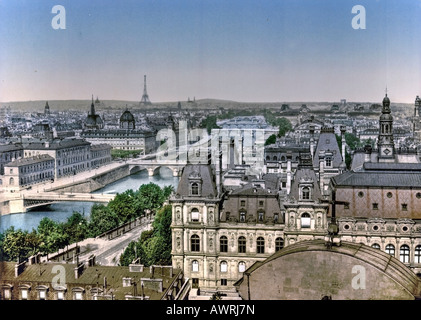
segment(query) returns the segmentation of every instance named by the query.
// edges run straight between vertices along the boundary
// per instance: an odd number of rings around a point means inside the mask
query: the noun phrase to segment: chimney
[[[74,273],[75,279],[78,279],[82,273],[84,268],[84,263],[80,263],[80,264],[78,263],[74,269]]]
[[[320,190],[323,194],[323,181],[324,175],[325,157],[325,151],[320,151],[319,154],[319,178]]]
[[[310,150],[311,156],[313,159],[314,155],[315,147],[314,139],[312,136],[310,139]]]
[[[19,262],[19,258],[17,262],[15,265],[15,277],[17,277],[24,271],[25,267],[25,259],[23,262]]]
[[[291,182],[292,176],[291,167],[292,153],[293,152],[289,151],[287,153],[287,185],[286,183],[287,194],[291,193],[290,192],[291,186]]]
[[[345,162],[345,148],[346,144],[345,137],[346,127],[343,125],[340,126],[342,147],[341,149],[343,150],[341,150],[342,158],[343,162]]]

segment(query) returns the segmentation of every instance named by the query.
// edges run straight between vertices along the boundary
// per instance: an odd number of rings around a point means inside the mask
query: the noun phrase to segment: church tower
[[[378,162],[395,162],[395,152],[393,134],[393,117],[391,114],[390,103],[390,99],[388,98],[386,93],[382,103],[383,105],[382,109],[382,113],[379,120],[379,126],[378,149]]]

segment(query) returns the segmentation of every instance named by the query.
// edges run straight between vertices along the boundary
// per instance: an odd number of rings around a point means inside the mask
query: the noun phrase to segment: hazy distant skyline
[[[54,100],[89,99],[92,94],[103,100],[117,100],[140,101],[143,90],[143,75],[147,75],[149,96],[152,102],[159,102],[209,98],[249,102],[308,101],[337,101],[341,100],[381,102],[386,86],[392,102],[413,103],[416,95],[421,95],[421,22],[421,0],[259,0],[208,0],[153,0],[131,1],[92,0],[88,1],[72,0],[53,1],[0,0],[0,101]],[[51,27],[52,7],[59,4],[66,8],[66,30],[55,30]],[[363,5],[366,10],[366,30],[354,30],[350,24],[354,15],[351,11],[354,5]]]

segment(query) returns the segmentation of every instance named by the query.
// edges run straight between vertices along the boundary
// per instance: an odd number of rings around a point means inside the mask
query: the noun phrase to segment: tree
[[[73,243],[78,242],[84,240],[88,231],[88,223],[86,219],[78,212],[73,212],[73,214],[68,218],[66,223],[63,226],[64,231],[69,237],[69,243]]]
[[[40,243],[40,239],[36,236],[36,230],[31,231],[33,232],[23,231],[20,229],[15,230],[13,226],[6,230],[3,236],[2,245],[4,254],[3,259],[7,261],[20,261],[27,258],[37,252]]]
[[[89,237],[96,237],[104,232],[114,228],[119,225],[119,220],[117,216],[109,207],[102,204],[94,204],[91,209],[91,213],[89,221],[87,227]]]
[[[276,136],[275,134],[271,134],[273,135],[269,136],[264,145],[266,146],[269,145],[276,143]]]
[[[279,127],[278,137],[283,137],[287,132],[292,130],[292,126],[291,122],[287,119],[283,117],[277,119],[277,123]]]
[[[171,229],[172,209],[171,205],[167,205],[157,211],[152,227],[152,230],[142,232],[140,239],[136,242],[132,242],[126,249],[120,257],[120,265],[129,265],[136,257],[140,259],[140,262],[146,266],[149,266],[154,264],[167,265],[171,264],[171,254],[172,244]]]

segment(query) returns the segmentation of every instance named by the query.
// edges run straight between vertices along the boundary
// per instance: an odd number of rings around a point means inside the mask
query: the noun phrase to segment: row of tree
[[[23,260],[30,256],[39,252],[46,253],[51,253],[72,243],[81,241],[89,237],[95,237],[109,230],[143,215],[148,211],[157,212],[162,206],[173,190],[173,186],[167,186],[161,189],[157,184],[150,183],[142,185],[137,191],[130,190],[117,194],[115,198],[106,205],[100,204],[93,205],[90,217],[86,218],[82,214],[75,212],[68,218],[66,222],[56,222],[47,217],[43,218],[40,222],[37,228],[30,231],[16,229],[12,226],[3,233],[0,233],[0,260],[9,261]]]

